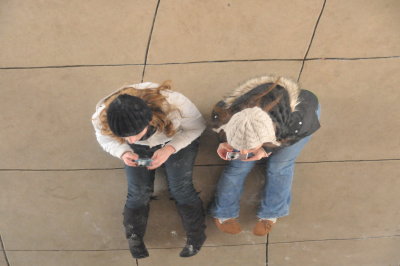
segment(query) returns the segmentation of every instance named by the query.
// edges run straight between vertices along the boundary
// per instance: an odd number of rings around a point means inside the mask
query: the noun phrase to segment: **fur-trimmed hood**
[[[248,80],[233,90],[229,95],[225,97],[214,106],[211,116],[211,125],[213,130],[219,134],[219,140],[226,143],[227,139],[225,130],[226,126],[234,115],[248,108],[253,108],[258,107],[268,114],[272,121],[275,131],[276,143],[264,143],[263,146],[271,150],[284,147],[292,144],[304,137],[310,135],[320,127],[317,111],[319,107],[318,99],[312,92],[301,89],[298,83],[290,79],[272,75],[267,75]]]
[[[286,89],[289,95],[290,101],[290,105],[292,112],[295,111],[295,108],[298,104],[299,99],[298,99],[300,91],[299,84],[291,79],[277,76],[273,75],[265,75],[267,76],[262,76],[250,79],[232,91],[230,95],[226,96],[223,101],[226,103],[226,108],[229,108],[234,101],[239,97],[243,95],[253,89],[261,85],[269,83],[275,83]]]
[[[286,123],[289,115],[287,114],[294,112],[300,101],[299,99],[300,89],[298,83],[290,79],[273,75],[266,75],[250,79],[234,89],[231,93],[216,104],[212,112],[211,123],[213,130],[217,132],[221,131],[221,126],[227,123],[232,115],[246,108],[251,108],[257,106],[269,113],[275,113],[276,107],[278,104],[280,110],[285,110],[283,116],[281,115],[278,122],[282,125],[282,123]]]

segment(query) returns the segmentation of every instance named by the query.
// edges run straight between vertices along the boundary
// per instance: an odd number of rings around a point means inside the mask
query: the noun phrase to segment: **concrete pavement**
[[[314,265],[400,265],[400,207],[398,200],[400,189],[400,115],[398,83],[400,79],[400,2],[395,0],[374,1],[318,0],[181,1],[161,0],[18,1],[2,0],[0,4],[0,84],[2,95],[0,102],[1,145],[0,176],[0,266],[127,265],[241,265],[309,266]],[[262,166],[257,166],[248,177],[241,203],[241,222],[245,231],[235,236],[222,234],[208,218],[207,240],[201,252],[193,258],[182,259],[178,255],[185,242],[183,229],[173,203],[169,198],[163,173],[158,173],[155,192],[159,200],[152,201],[150,219],[145,239],[151,257],[136,261],[131,258],[123,232],[121,214],[126,194],[126,184],[121,161],[103,152],[96,141],[90,119],[97,101],[120,86],[145,81],[161,82],[172,79],[174,89],[188,96],[208,120],[211,108],[223,95],[248,78],[270,73],[291,77],[318,95],[322,108],[321,127],[298,159],[293,188],[293,202],[290,216],[280,219],[268,238],[251,235],[260,189],[264,182]],[[208,128],[204,134],[194,173],[195,185],[206,204],[211,200],[224,162],[215,155],[216,137]]]

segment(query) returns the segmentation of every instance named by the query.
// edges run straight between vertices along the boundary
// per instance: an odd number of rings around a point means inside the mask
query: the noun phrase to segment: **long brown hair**
[[[170,137],[174,135],[176,131],[173,126],[172,122],[167,116],[172,112],[176,111],[180,112],[178,108],[169,104],[165,97],[160,91],[167,90],[171,90],[171,81],[164,81],[158,88],[152,89],[137,89],[133,87],[125,87],[110,96],[104,100],[105,108],[101,112],[99,116],[101,125],[101,133],[104,135],[110,136],[116,139],[121,143],[125,142],[124,138],[119,137],[113,134],[108,124],[107,119],[107,112],[108,108],[111,103],[115,99],[120,95],[125,94],[138,97],[142,99],[149,106],[152,111],[153,116],[149,124],[155,128],[159,132],[163,132],[166,136]]]

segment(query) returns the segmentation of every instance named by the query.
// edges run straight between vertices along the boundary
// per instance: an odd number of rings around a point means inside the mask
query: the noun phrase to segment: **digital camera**
[[[226,157],[227,160],[243,160],[247,159],[249,154],[242,154],[238,151],[234,151],[232,152],[227,152]]]
[[[151,166],[151,164],[153,160],[148,158],[140,158],[135,161],[137,164],[137,166],[148,167],[146,166]]]

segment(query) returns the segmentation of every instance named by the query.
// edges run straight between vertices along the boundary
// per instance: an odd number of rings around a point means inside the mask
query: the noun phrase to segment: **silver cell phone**
[[[151,166],[151,164],[153,160],[148,158],[140,158],[134,161],[137,163],[137,166],[148,167],[146,166]]]
[[[227,160],[243,160],[247,159],[249,154],[241,154],[240,152],[234,151],[232,152],[227,152],[226,157]]]

